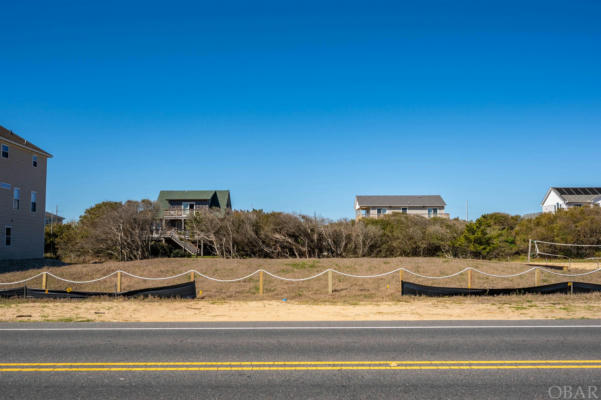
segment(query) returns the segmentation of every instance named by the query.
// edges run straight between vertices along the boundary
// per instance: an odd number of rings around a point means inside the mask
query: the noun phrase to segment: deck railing
[[[368,215],[362,214],[357,214],[358,219],[369,218],[373,219],[382,218],[389,215],[394,214],[415,215],[424,217],[428,218],[432,218],[434,217],[450,219],[450,213],[445,213],[439,212],[436,214],[428,214],[427,212],[423,213],[403,213],[399,211],[389,211],[384,214],[372,214]]]
[[[164,211],[163,215],[165,216],[163,217],[187,217],[192,216],[199,213],[203,211],[203,209],[190,209],[172,208],[174,209],[169,209]]]

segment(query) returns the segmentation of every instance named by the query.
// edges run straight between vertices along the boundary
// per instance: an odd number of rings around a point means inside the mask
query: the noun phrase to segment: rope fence
[[[232,283],[246,280],[258,274],[260,279],[260,294],[263,295],[263,276],[266,275],[272,278],[289,282],[303,282],[318,278],[327,274],[328,278],[328,292],[332,295],[332,278],[333,274],[356,279],[372,279],[385,277],[394,274],[399,274],[400,279],[403,283],[403,273],[427,280],[442,280],[452,278],[467,273],[467,287],[471,289],[473,272],[480,275],[502,279],[518,277],[535,272],[535,285],[539,286],[541,272],[567,278],[581,277],[591,275],[601,271],[601,268],[581,273],[566,273],[554,271],[543,267],[533,267],[518,273],[510,274],[494,274],[471,267],[467,267],[453,274],[438,276],[423,275],[406,268],[401,267],[387,272],[369,275],[359,275],[347,273],[330,268],[311,276],[300,278],[293,278],[283,277],[263,269],[259,269],[247,275],[232,279],[220,279],[206,275],[194,269],[171,276],[159,277],[149,277],[137,275],[121,270],[115,271],[107,275],[95,279],[78,281],[64,278],[49,272],[41,272],[31,277],[22,280],[11,282],[0,282],[0,286],[4,286],[20,284],[42,277],[42,289],[47,289],[47,277],[51,277],[57,280],[72,284],[89,284],[94,283],[117,276],[119,291],[121,287],[121,276],[127,276],[131,278],[150,281],[164,281],[178,278],[188,275],[192,281],[198,277],[221,283]]]

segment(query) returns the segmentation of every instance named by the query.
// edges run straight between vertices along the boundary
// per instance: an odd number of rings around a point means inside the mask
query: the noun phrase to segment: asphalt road
[[[110,399],[303,398],[481,399],[494,398],[512,399],[601,398],[601,321],[488,321],[484,322],[295,323],[147,324],[0,324],[0,398],[13,399]]]

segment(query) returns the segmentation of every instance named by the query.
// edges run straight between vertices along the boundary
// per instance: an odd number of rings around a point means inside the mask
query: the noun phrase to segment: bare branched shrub
[[[566,243],[601,244],[601,207],[583,207],[527,219],[500,213],[487,214],[470,223],[456,219],[428,218],[413,215],[393,214],[377,219],[331,221],[320,217],[258,210],[221,212],[208,209],[198,212],[186,222],[187,232],[186,238],[196,244],[206,256],[210,254],[226,258],[282,258],[430,256],[492,258],[504,258],[527,253],[528,238]],[[157,211],[152,202],[146,201],[102,202],[87,210],[77,223],[65,225],[52,236],[59,256],[64,259],[95,259],[134,260],[150,257],[152,225],[156,223]],[[597,249],[575,248],[569,256],[578,257],[600,256]],[[163,256],[174,253],[168,253],[158,253]]]
[[[123,261],[144,259],[150,257],[150,251],[152,228],[152,224],[156,217],[156,208],[150,200],[128,201],[124,203],[114,202],[106,202],[100,203],[86,211],[77,224],[72,224],[67,236],[62,237],[57,240],[58,251],[60,255],[76,259],[110,259]]]

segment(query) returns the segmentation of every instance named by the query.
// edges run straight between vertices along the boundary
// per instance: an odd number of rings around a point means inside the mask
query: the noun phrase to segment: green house
[[[229,190],[192,190],[188,191],[161,191],[158,198],[159,214],[163,228],[169,230],[169,229],[184,230],[185,226],[185,220],[202,210],[212,209],[222,211],[231,210],[231,199]]]

